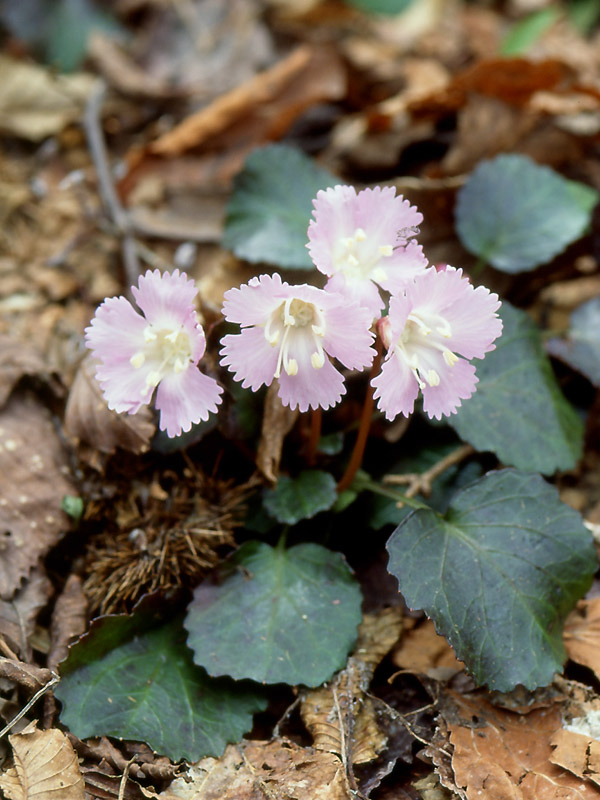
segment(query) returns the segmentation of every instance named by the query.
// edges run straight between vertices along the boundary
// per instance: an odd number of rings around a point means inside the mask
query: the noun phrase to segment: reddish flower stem
[[[377,340],[377,352],[372,365],[369,377],[369,381],[362,410],[359,427],[356,440],[353,451],[344,474],[337,485],[337,490],[339,494],[351,485],[358,470],[361,466],[370,428],[374,405],[374,387],[371,386],[371,380],[379,371],[381,360],[381,346],[379,338]]]
[[[306,461],[308,466],[311,467],[315,465],[318,445],[321,436],[322,410],[319,406],[317,409],[311,409],[310,426],[310,434],[306,451]]]

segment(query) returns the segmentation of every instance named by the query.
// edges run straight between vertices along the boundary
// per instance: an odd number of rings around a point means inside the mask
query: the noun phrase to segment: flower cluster
[[[307,284],[290,285],[277,274],[260,276],[224,294],[224,319],[240,325],[240,332],[222,337],[221,362],[243,386],[254,391],[277,380],[281,403],[299,411],[335,406],[345,393],[344,377],[334,362],[352,371],[371,367],[375,356],[373,327],[386,350],[381,370],[371,381],[380,410],[390,419],[411,414],[420,391],[425,412],[436,419],[452,414],[475,391],[477,380],[471,359],[485,357],[502,331],[498,297],[483,287],[475,288],[459,269],[430,267],[416,238],[423,216],[392,188],[367,189],[357,193],[353,187],[339,186],[318,192],[308,232],[308,249],[316,267],[329,278],[324,290]],[[185,274],[148,271],[131,290],[142,315],[123,297],[106,299],[86,332],[86,341],[99,363],[96,375],[110,408],[133,414],[154,395],[162,429],[174,437],[217,410],[223,389],[197,368],[205,349],[205,337],[194,310],[195,287]],[[379,316],[387,304],[388,316]]]

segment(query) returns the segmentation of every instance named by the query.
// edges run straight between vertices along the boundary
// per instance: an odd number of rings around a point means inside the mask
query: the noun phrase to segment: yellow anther
[[[313,368],[318,369],[322,368],[325,362],[324,352],[314,352],[311,356],[311,363]]]
[[[298,365],[296,360],[292,358],[287,361],[288,362],[284,364],[286,373],[290,376],[293,376],[297,374],[298,370]]]
[[[130,363],[135,369],[139,369],[143,365],[145,361],[145,357],[144,353],[139,352],[131,356]]]

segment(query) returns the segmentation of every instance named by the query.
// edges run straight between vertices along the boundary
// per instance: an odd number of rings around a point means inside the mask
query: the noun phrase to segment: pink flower
[[[223,390],[214,379],[202,374],[196,367],[205,350],[204,332],[196,317],[194,298],[197,291],[193,281],[183,272],[163,273],[148,270],[138,281],[138,287],[132,287],[134,298],[142,313],[138,313],[124,296],[106,299],[97,310],[90,327],[86,328],[86,343],[99,363],[96,374],[109,408],[119,412],[136,413],[142,405],[149,403],[156,388],[155,406],[160,412],[159,426],[170,438],[190,429],[192,424],[208,418],[209,412],[215,412]]]
[[[374,356],[372,346],[373,336],[370,331],[371,317],[367,310],[351,304],[343,297],[305,284],[294,286],[282,281],[278,273],[251,279],[250,284],[226,291],[223,312],[227,320],[242,325],[241,334],[229,334],[224,337],[221,363],[234,373],[234,379],[255,391],[263,385],[270,385],[274,378],[279,382],[279,396],[283,404],[304,412],[309,408],[327,408],[336,404],[345,392],[343,377],[326,356],[334,357],[349,369],[362,369],[370,364]]]
[[[493,342],[502,332],[502,322],[495,313],[500,305],[497,295],[480,286],[475,288],[462,275],[462,271],[448,266],[442,273],[430,268],[405,288],[405,293],[391,298],[389,316],[379,321],[378,329],[388,351],[380,374],[372,380],[379,407],[391,421],[398,413],[407,416],[412,413],[419,389],[422,393],[424,410],[431,417],[454,414],[462,401],[473,394],[477,381],[475,367],[465,359],[480,358],[495,348]]]
[[[377,285],[392,293],[401,291],[405,284],[427,268],[427,261],[420,246],[410,239],[418,233],[418,228],[424,217],[401,196],[396,197],[394,187],[366,189],[357,193],[353,187],[339,185],[319,192],[314,202],[313,218],[308,227],[308,248],[312,259],[319,270],[332,278],[325,288],[344,293],[351,299],[368,308],[375,318],[384,306]]]

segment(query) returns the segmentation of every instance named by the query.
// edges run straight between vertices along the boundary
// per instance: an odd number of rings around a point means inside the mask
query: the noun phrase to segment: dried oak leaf
[[[11,648],[25,660],[31,660],[31,648],[29,642],[29,638],[33,632],[38,613],[48,602],[52,594],[52,585],[45,574],[39,566],[31,572],[28,578],[10,600],[0,600],[0,634]]]
[[[0,788],[8,800],[58,800],[85,800],[84,781],[79,769],[77,756],[65,734],[57,729],[37,730],[33,724],[21,733],[8,737],[13,751],[14,765],[0,776]]]
[[[465,696],[448,690],[441,698],[440,709],[449,731],[450,742],[453,746],[452,766],[457,786],[463,790],[468,800],[537,800],[585,800],[598,797],[597,788],[565,771],[553,763],[551,741],[555,733],[562,728],[562,715],[559,707],[539,708],[527,714],[517,714],[491,705],[484,692]]]
[[[427,674],[433,677],[439,677],[439,669],[445,670],[451,673],[459,672],[465,667],[456,657],[452,648],[445,638],[436,632],[434,622],[426,618],[418,625],[414,625],[415,620],[406,620],[406,627],[401,640],[392,655],[393,662],[397,667]],[[412,621],[413,626],[409,627]]]
[[[62,592],[57,599],[53,610],[50,629],[51,643],[50,650],[47,657],[48,668],[54,669],[60,662],[66,658],[69,644],[76,638],[84,633],[87,627],[88,615],[87,600],[82,587],[82,580],[77,574],[71,574],[67,580]]]
[[[30,393],[12,394],[7,405],[0,412],[0,598],[11,599],[23,579],[46,553],[58,542],[69,523],[61,507],[62,497],[78,493],[69,477],[68,460],[47,409]]]
[[[78,369],[70,391],[65,412],[64,428],[67,436],[89,445],[103,453],[112,454],[119,448],[138,454],[148,451],[151,438],[155,430],[151,410],[146,406],[135,414],[119,414],[109,409],[95,378],[96,364],[89,353],[81,363]]]
[[[347,800],[349,794],[342,764],[337,756],[303,747],[284,739],[277,739],[270,742],[254,741],[238,745],[229,745],[220,759],[206,758],[191,767],[188,776],[176,779],[165,792],[159,795],[160,800],[272,800],[276,798],[291,800]]]
[[[552,737],[550,743],[554,750],[551,759],[552,763],[569,771],[583,780],[589,780],[600,789],[600,741],[589,736],[560,728]]]
[[[39,141],[49,136],[58,134],[68,124],[80,120],[84,106],[96,79],[90,74],[59,75],[49,69],[2,55],[0,59],[0,131],[32,141]]]
[[[577,663],[590,668],[600,679],[600,597],[579,601],[576,607],[567,618],[563,633],[563,641],[569,658]]]
[[[50,379],[47,363],[35,348],[7,336],[0,335],[0,408],[4,405],[17,382],[25,375],[36,376],[42,376],[46,381]]]
[[[396,607],[383,610],[378,614],[366,614],[359,628],[357,643],[353,655],[349,657],[347,666],[327,686],[306,692],[301,703],[301,714],[304,724],[313,737],[314,749],[341,755],[347,763],[362,764],[375,760],[388,744],[388,730],[383,723],[385,704],[367,694],[373,673],[379,663],[399,638],[402,628],[402,611]]]

